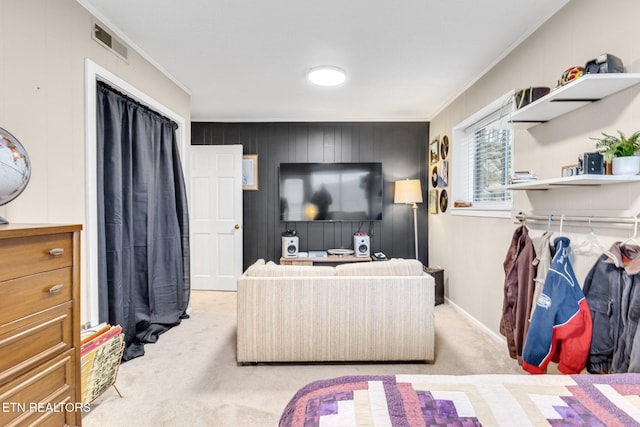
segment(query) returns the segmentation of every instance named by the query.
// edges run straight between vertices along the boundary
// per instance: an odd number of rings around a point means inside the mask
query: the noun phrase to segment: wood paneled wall
[[[372,252],[381,251],[391,257],[414,258],[413,227],[413,213],[410,206],[393,204],[394,180],[421,178],[424,201],[418,209],[419,259],[428,266],[428,229],[427,222],[428,178],[427,155],[429,136],[429,123],[422,122],[257,123],[237,123],[193,122],[191,129],[192,145],[223,145],[242,144],[244,154],[258,154],[259,191],[244,191],[244,269],[260,258],[278,261],[281,255],[281,233],[288,229],[295,229],[299,235],[301,251],[337,248],[353,248],[353,233],[360,231],[371,233]],[[374,222],[338,222],[332,223],[280,222],[278,208],[278,165],[285,162],[381,162],[384,176],[384,205],[383,220]]]

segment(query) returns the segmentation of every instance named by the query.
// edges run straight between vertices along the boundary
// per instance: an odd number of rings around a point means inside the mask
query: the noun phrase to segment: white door
[[[242,145],[212,146],[190,146],[191,170],[191,248],[192,288],[198,290],[217,290],[236,291],[236,279],[242,274],[243,241],[242,180]]]

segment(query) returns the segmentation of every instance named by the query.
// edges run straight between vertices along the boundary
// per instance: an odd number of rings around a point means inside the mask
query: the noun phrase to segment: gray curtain
[[[175,123],[99,81],[97,89],[98,248],[99,262],[99,321],[122,325],[126,344],[123,361],[144,355],[144,344],[156,342],[159,335],[188,317],[186,313],[190,293],[189,270],[189,232],[186,190],[177,147]]]

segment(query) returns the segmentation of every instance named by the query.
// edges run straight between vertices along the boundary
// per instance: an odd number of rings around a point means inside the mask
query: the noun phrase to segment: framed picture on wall
[[[439,165],[439,169],[438,167],[436,182],[437,182],[437,187],[447,187],[448,185],[448,160],[442,160]]]
[[[438,191],[437,189],[433,189],[429,191],[429,213],[433,214],[437,214],[438,212]]]
[[[251,190],[258,191],[258,154],[255,155],[243,155],[242,164],[242,186],[243,190]]]
[[[434,164],[438,162],[439,160],[439,140],[440,139],[436,138],[430,142],[429,147],[429,162],[430,164]]]

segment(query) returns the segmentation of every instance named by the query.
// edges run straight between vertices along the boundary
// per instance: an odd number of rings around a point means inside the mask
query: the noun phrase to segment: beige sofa
[[[434,358],[434,279],[422,271],[422,264],[416,260],[393,259],[385,262],[368,262],[344,264],[335,267],[323,266],[286,266],[260,260],[246,270],[237,282],[237,362],[242,363],[265,362],[366,361],[391,361],[410,360],[431,362]]]

